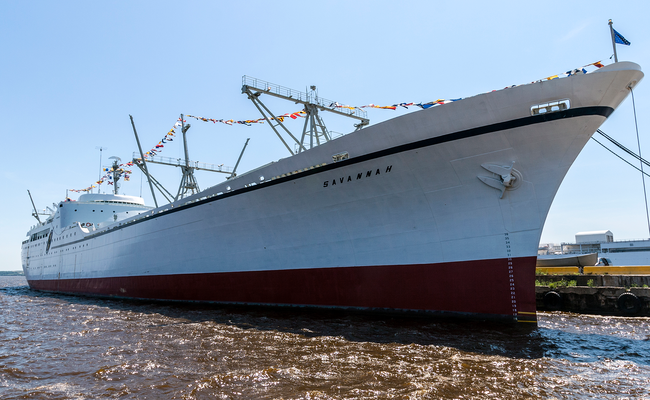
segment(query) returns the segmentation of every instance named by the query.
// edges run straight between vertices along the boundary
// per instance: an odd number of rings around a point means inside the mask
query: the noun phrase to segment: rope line
[[[595,142],[599,144],[612,154],[620,159],[638,171],[641,172],[650,178],[650,174],[647,173],[643,171],[638,167],[637,167],[630,162],[624,159],[624,158],[617,154],[592,136],[591,139],[595,141]],[[647,165],[647,161],[644,160],[644,161]]]
[[[648,166],[650,166],[650,162],[642,158],[634,152],[615,140],[604,132],[598,128],[597,132],[607,139],[615,145],[636,159],[642,162]],[[635,167],[638,171],[639,169]]]
[[[637,117],[634,94],[631,85],[630,85],[629,89],[631,93],[632,100],[633,106],[634,116],[638,147],[639,155],[639,160],[642,160],[640,142]],[[643,162],[641,162],[642,180],[643,184],[646,213],[648,229],[650,235],[650,214],[648,208],[647,192],[646,191],[645,177],[643,173]]]

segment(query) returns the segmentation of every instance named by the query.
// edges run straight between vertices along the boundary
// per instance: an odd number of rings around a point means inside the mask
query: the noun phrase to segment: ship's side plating
[[[23,251],[24,269],[32,289],[138,298],[399,310],[483,316],[519,320],[535,320],[534,271],[537,246],[547,212],[564,175],[593,132],[628,94],[627,86],[638,82],[643,75],[635,63],[618,63],[590,74],[517,87],[409,114],[348,135],[228,181],[182,201],[94,231],[79,229],[74,240],[57,243],[26,265]],[[511,169],[514,183],[501,190],[484,182],[489,179],[504,180],[493,172],[495,167]],[[531,107],[566,100],[569,108],[531,116]],[[333,163],[332,155],[348,153],[349,158]]]

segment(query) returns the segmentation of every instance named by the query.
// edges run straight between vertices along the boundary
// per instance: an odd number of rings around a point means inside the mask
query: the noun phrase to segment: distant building
[[[560,245],[552,243],[547,243],[549,244],[541,244],[538,248],[538,256],[541,255],[545,255],[562,254],[562,245]]]
[[[581,232],[575,234],[576,244],[563,244],[562,252],[566,254],[574,254],[597,253],[603,252],[601,244],[614,242],[613,233],[608,230],[599,231]]]
[[[618,241],[614,242],[614,237],[612,232],[608,230],[601,231],[581,232],[575,234],[575,243],[563,243],[559,245],[539,243],[538,252],[538,256],[581,254],[598,253],[598,256],[606,259],[609,265],[624,266],[628,266],[641,265],[645,266],[650,265],[650,239],[635,239]]]
[[[609,243],[614,241],[613,234],[610,230],[603,231],[599,231],[581,232],[575,234],[576,244],[593,243]]]

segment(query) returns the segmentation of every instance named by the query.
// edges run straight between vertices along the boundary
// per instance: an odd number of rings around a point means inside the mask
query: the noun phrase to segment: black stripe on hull
[[[272,186],[308,176],[383,157],[403,152],[478,136],[491,133],[569,118],[588,116],[600,116],[607,118],[613,113],[614,109],[610,107],[600,106],[592,106],[533,116],[482,126],[422,140],[401,145],[344,160],[317,168],[268,181],[258,185],[238,189],[209,198],[167,210],[161,214],[154,214],[146,218],[142,218],[108,230],[87,236],[83,239],[53,248],[63,247],[78,243],[140,223],[197,206],[201,205]]]

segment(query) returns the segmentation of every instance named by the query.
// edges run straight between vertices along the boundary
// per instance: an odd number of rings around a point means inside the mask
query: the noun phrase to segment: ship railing
[[[315,90],[302,92],[266,81],[252,77],[244,75],[242,79],[242,86],[247,86],[253,89],[266,93],[273,94],[303,102],[317,105],[324,108],[335,110],[339,112],[360,118],[366,119],[367,115],[366,111],[359,108],[347,108],[335,107],[339,104],[334,101],[322,98],[316,94]]]
[[[233,168],[227,166],[221,165],[210,164],[197,161],[189,161],[189,166],[197,170],[203,170],[215,172],[232,173]],[[152,156],[150,157],[146,157],[146,161],[149,162],[161,164],[181,167],[185,166],[186,161],[180,158],[175,158],[160,156]],[[133,154],[133,159],[140,160],[141,158],[139,153],[135,152]]]
[[[164,205],[154,209],[142,212],[126,220],[122,220],[117,222],[97,223],[93,225],[93,231],[89,236],[102,233],[110,230],[134,223],[147,218],[173,210],[175,208],[179,208],[194,203],[217,197],[225,193],[224,191],[220,191],[196,197],[192,196],[186,199],[181,199],[175,202]],[[326,162],[318,165],[312,166],[269,178],[259,177],[260,181],[243,185],[244,188],[253,185],[261,184],[278,178],[302,172],[327,165]],[[272,162],[245,173],[239,176],[240,178],[267,167],[276,162]],[[226,190],[226,192],[231,192],[230,186]],[[135,154],[133,159],[139,159]],[[238,188],[232,190],[238,190]]]
[[[586,245],[595,245],[616,243],[637,242],[645,242],[650,241],[649,237],[644,239],[634,238],[636,239],[617,240],[611,241],[594,241],[581,243],[567,242],[562,242],[561,245],[581,245],[579,244]]]
[[[607,243],[615,243],[632,242],[646,242],[650,240],[650,239],[646,238],[644,239],[640,239],[636,238],[638,239],[620,240],[615,240],[612,242],[604,242]]]

